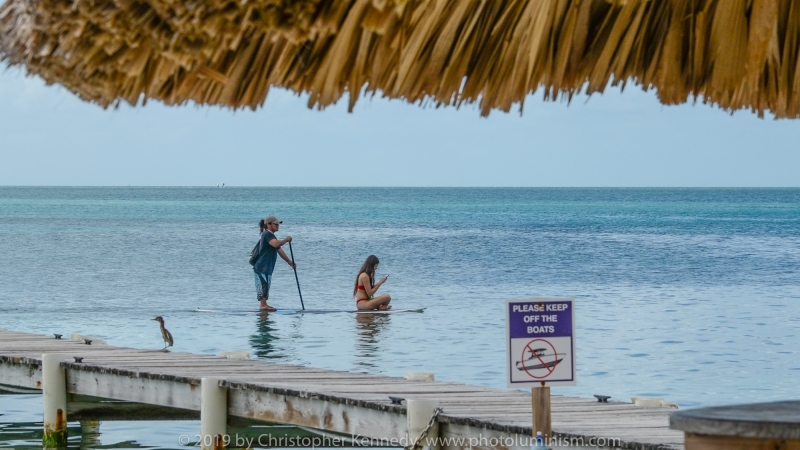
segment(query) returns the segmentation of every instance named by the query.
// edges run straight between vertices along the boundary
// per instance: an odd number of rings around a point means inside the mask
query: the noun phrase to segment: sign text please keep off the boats
[[[548,385],[575,385],[574,299],[560,299],[540,298],[542,299],[510,300],[506,302],[507,330],[507,367],[509,387],[541,386],[543,381]]]

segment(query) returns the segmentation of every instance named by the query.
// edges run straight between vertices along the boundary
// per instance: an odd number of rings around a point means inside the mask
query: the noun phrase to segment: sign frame
[[[554,386],[573,386],[577,384],[575,344],[575,298],[531,298],[529,299],[522,299],[506,300],[505,304],[506,326],[506,365],[507,387],[512,388]],[[550,366],[546,362],[541,362],[545,369],[553,367],[550,372],[540,378],[533,375],[526,369],[523,360],[523,367],[531,380],[514,381],[513,373],[519,355],[512,355],[512,343],[518,347],[523,339],[531,340],[525,345],[526,349],[535,341],[543,341],[543,345],[552,345],[547,339],[560,339],[569,338],[569,357],[571,373],[568,378],[563,375],[558,378],[551,380],[547,379],[555,370],[556,365]],[[548,303],[569,304],[569,313],[560,315],[569,317],[569,334],[567,335],[562,332],[554,337],[531,333],[524,337],[512,337],[512,305],[519,304],[549,304]],[[529,350],[534,357],[535,350]],[[564,346],[560,344],[559,349],[563,350]],[[517,315],[526,313],[516,312]],[[554,359],[559,356],[555,353]],[[541,314],[537,312],[532,314]]]

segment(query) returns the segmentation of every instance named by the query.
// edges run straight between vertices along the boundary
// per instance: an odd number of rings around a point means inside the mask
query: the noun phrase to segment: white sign
[[[543,382],[550,386],[565,385],[575,385],[574,299],[548,299],[511,300],[506,302],[507,346],[507,379],[509,387],[542,386]]]

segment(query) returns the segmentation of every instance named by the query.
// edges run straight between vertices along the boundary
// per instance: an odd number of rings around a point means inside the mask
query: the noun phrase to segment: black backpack
[[[252,250],[249,258],[249,262],[251,266],[254,266],[258,260],[260,256],[260,244],[261,240],[259,238],[259,240],[256,244]]]

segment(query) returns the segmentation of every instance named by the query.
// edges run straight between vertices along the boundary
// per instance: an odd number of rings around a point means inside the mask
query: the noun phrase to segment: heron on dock
[[[171,333],[166,329],[164,324],[164,320],[160,315],[151,320],[159,322],[161,334],[163,339],[165,343],[165,347],[161,350],[167,351],[167,348],[173,346],[173,338]]]

